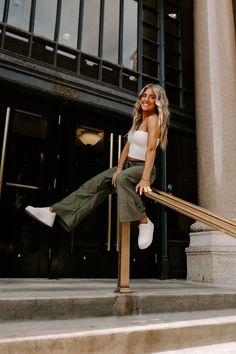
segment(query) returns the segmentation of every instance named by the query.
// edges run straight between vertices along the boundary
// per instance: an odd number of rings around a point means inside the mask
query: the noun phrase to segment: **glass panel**
[[[36,2],[35,24],[34,31],[36,34],[53,40],[54,38],[54,33],[56,17],[57,4],[57,0],[41,0]]]
[[[144,23],[143,30],[143,37],[151,40],[155,42],[158,42],[158,33],[157,28],[153,27],[154,26],[149,26],[145,24]]]
[[[158,59],[158,45],[148,41],[144,40],[143,43],[143,55],[147,56],[153,59]]]
[[[193,5],[191,0],[185,0],[183,3],[181,8],[182,12],[181,18],[182,20],[181,28],[182,28],[181,32],[182,38],[181,44],[182,50],[182,57],[183,77],[183,81],[184,87],[190,89],[194,91],[194,65],[193,32]]]
[[[0,2],[0,21],[2,21],[4,8],[4,1],[2,0]]]
[[[157,12],[154,11],[149,9],[144,9],[143,13],[143,17],[144,21],[148,22],[156,26],[158,25],[158,16]]]
[[[12,25],[25,30],[28,30],[29,28],[30,11],[31,7],[31,0],[11,0],[10,2],[8,18],[8,24]]]
[[[143,3],[145,5],[151,7],[155,9],[157,8],[157,0],[144,0]]]
[[[28,137],[32,137],[41,139],[45,139],[46,137],[47,127],[47,123],[46,118],[42,117],[41,115],[33,114],[19,110],[15,110],[14,118],[12,128],[12,132],[21,136]]]
[[[174,19],[170,17],[167,17],[165,23],[165,31],[170,34],[174,35],[178,35],[179,33],[179,23]]]
[[[179,41],[178,37],[176,37],[166,34],[165,39],[165,47],[171,50],[172,51],[179,52]],[[187,26],[186,28],[188,28]],[[186,32],[188,32],[187,30]]]
[[[79,10],[80,0],[70,0],[69,5],[66,1],[62,1],[61,15],[60,28],[59,38],[59,42],[65,45],[75,48],[77,48],[77,38],[78,28]]]
[[[37,113],[22,110],[18,109],[11,113],[8,135],[7,151],[4,169],[5,180],[0,208],[1,220],[1,225],[7,227],[7,232],[1,232],[0,243],[0,248],[1,276],[20,277],[46,277],[48,273],[48,250],[50,246],[50,236],[47,230],[43,230],[40,225],[29,219],[24,210],[26,206],[35,203],[41,205],[49,201],[43,199],[50,194],[46,180],[48,168],[46,172],[47,158],[46,150],[47,144],[47,118]],[[31,102],[31,97],[27,100]],[[16,101],[21,99],[19,96]],[[52,133],[55,134],[55,128]]]
[[[158,63],[152,61],[144,57],[143,58],[143,73],[145,73],[146,74],[157,78],[158,76]]]
[[[177,70],[171,67],[166,66],[166,81],[169,83],[175,84],[175,85],[179,86],[180,83],[179,80],[180,73],[179,70]]]
[[[98,56],[98,52],[99,30],[99,21],[100,5],[100,1],[96,0],[87,0],[84,4],[83,28],[82,33],[82,46],[81,50],[86,53],[92,54],[93,55]]]
[[[104,21],[104,25],[103,48],[103,53],[102,57],[114,63],[118,63],[118,50],[119,28],[119,0],[109,0],[105,2]]]
[[[137,2],[133,0],[126,0],[124,3],[124,24],[123,47],[123,65],[133,70],[137,70]]]
[[[143,75],[142,80],[142,87],[143,87],[151,83],[155,83],[160,84],[159,80],[154,78],[148,77],[147,77]]]
[[[165,6],[165,14],[171,18],[175,20],[178,19],[179,7],[175,5],[169,4],[166,1]]]
[[[104,132],[105,131],[92,128],[81,126],[77,126],[76,131],[76,145],[85,147],[85,146],[90,150],[98,150],[102,151],[104,148]],[[81,176],[81,171],[80,174]]]
[[[177,67],[175,68],[179,68],[179,65],[180,55],[172,52],[168,50],[165,50],[166,65],[167,64]]]
[[[167,83],[166,85],[166,92],[168,97],[171,104],[176,106],[180,106],[180,89],[176,87],[168,85]]]
[[[42,163],[44,155],[44,141],[46,137],[47,127],[47,119],[39,115],[32,115],[28,112],[17,110],[15,110],[11,130],[15,143],[10,145],[12,151],[8,154],[6,180],[9,183],[15,183],[28,184],[34,186],[39,186],[40,170],[42,167]]]

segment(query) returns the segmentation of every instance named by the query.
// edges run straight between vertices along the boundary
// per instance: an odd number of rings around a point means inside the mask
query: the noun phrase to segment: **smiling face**
[[[152,88],[147,88],[143,93],[140,99],[140,105],[143,112],[145,115],[145,113],[149,115],[155,113],[156,111],[156,96],[153,91]]]

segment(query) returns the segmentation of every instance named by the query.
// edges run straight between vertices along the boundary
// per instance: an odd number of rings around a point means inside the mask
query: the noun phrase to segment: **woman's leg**
[[[144,165],[143,163],[135,164],[128,162],[127,164],[128,166],[122,172],[118,174],[116,181],[118,202],[120,217],[120,222],[127,221],[132,221],[141,220],[146,218],[146,213],[141,196],[135,191],[135,187],[141,179],[143,171]],[[151,176],[151,184],[155,179],[155,169],[154,167]]]
[[[68,231],[72,230],[78,224],[93,210],[107,198],[114,188],[111,183],[113,174],[117,169],[114,167],[103,172],[97,175],[88,181],[83,184],[80,188],[70,194],[59,202],[52,205],[50,208],[54,210],[58,216],[58,220],[64,228]]]
[[[114,188],[112,184],[112,177],[117,168],[115,167],[102,172],[85,183],[78,189],[70,194],[59,202],[54,204],[49,207],[39,208],[31,206],[27,206],[25,210],[29,215],[47,226],[52,227],[56,216],[63,227],[68,231],[70,231],[85,217],[100,204],[102,203],[107,196],[111,193]]]
[[[139,226],[138,245],[140,249],[145,249],[151,245],[153,239],[154,225],[146,216],[145,208],[143,204],[141,196],[135,191],[135,187],[141,179],[143,171],[144,165],[142,164],[138,164],[134,166],[126,169],[121,172],[117,177],[116,182],[117,186],[118,204],[120,216],[120,221],[130,221],[139,220]],[[154,166],[151,176],[150,182],[153,183],[156,175]]]

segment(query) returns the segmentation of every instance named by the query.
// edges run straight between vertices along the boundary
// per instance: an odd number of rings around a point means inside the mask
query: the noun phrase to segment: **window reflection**
[[[36,34],[53,40],[54,38],[55,23],[56,19],[57,0],[41,0],[36,2],[35,24],[34,31]]]
[[[69,5],[67,1],[62,1],[61,16],[60,27],[59,42],[68,46],[75,48],[77,47],[77,40],[78,26],[79,12],[79,8],[80,0],[69,0]]]
[[[104,26],[103,49],[103,58],[108,60],[114,63],[118,63],[118,50],[119,28],[119,0],[109,0],[105,2],[104,22]]]
[[[137,70],[137,1],[133,0],[126,0],[124,3],[124,19],[123,52],[123,65],[133,70]]]
[[[31,0],[11,0],[10,3],[8,17],[8,21],[7,21],[9,24],[25,30],[29,30],[29,23],[31,4]],[[0,6],[0,10],[2,6],[3,9],[3,4]]]
[[[3,15],[4,5],[4,1],[2,1],[4,0],[0,1],[0,21],[2,21]]]
[[[83,29],[82,32],[82,48],[81,48],[83,52],[98,56],[98,52],[99,32],[99,25],[100,5],[100,1],[96,0],[86,0],[84,3]]]
[[[79,147],[81,145],[86,146],[91,148],[92,147],[97,149],[101,149],[103,147],[104,137],[104,131],[92,128],[82,126],[78,126],[76,129],[76,143]]]

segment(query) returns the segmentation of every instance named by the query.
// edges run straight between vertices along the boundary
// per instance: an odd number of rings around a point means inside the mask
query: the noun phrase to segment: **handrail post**
[[[120,226],[119,248],[118,261],[118,274],[117,287],[115,291],[119,293],[128,293],[132,292],[129,285],[130,277],[130,222],[122,222]]]

